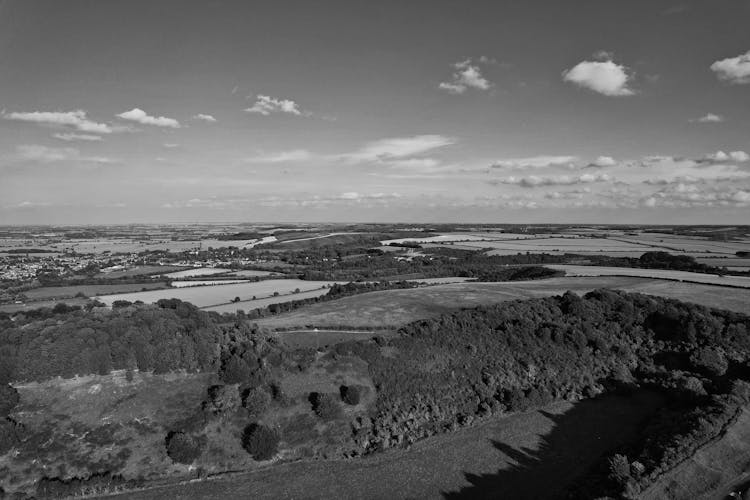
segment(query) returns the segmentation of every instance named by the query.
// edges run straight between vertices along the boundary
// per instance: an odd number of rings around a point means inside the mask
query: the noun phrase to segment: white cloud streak
[[[288,99],[280,99],[265,95],[258,95],[254,104],[249,108],[244,109],[246,112],[259,114],[263,116],[267,116],[278,113],[285,114],[289,114],[297,116],[309,116],[310,113],[302,111],[299,106],[295,101]]]
[[[133,108],[132,110],[121,113],[116,116],[122,119],[146,125],[158,126],[159,127],[177,128],[181,127],[180,123],[175,119],[162,116],[157,117],[149,115],[143,110],[139,108]]]
[[[446,82],[441,82],[438,87],[453,94],[462,94],[471,88],[478,90],[489,90],[493,85],[482,75],[481,70],[478,65],[472,63],[471,59],[467,59],[456,63],[452,66],[455,70],[450,81]],[[484,58],[479,59],[483,62],[489,59]]]
[[[93,121],[87,118],[87,113],[83,110],[76,110],[72,111],[43,111],[3,113],[3,119],[35,123],[47,125],[69,127],[73,128],[81,132],[103,134],[110,134],[113,130],[109,125]]]
[[[732,57],[716,61],[709,67],[716,75],[719,80],[727,82],[731,84],[750,84],[750,50],[747,53]]]

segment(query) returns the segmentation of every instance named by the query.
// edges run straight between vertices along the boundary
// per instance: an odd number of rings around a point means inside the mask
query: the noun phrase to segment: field
[[[317,297],[327,294],[329,290],[328,288],[313,289],[315,290],[303,291],[299,293],[282,295],[275,297],[260,298],[255,300],[246,300],[213,306],[206,307],[202,308],[207,311],[213,311],[221,313],[234,313],[238,310],[242,310],[246,311],[259,308],[264,308],[271,304],[278,303],[283,303],[298,300]]]
[[[99,295],[123,293],[139,292],[143,290],[155,290],[169,288],[166,282],[148,282],[146,283],[102,284],[65,286],[55,287],[41,287],[23,292],[29,301],[34,301],[54,299],[69,298],[81,293],[88,297],[93,297]]]
[[[147,265],[143,266],[138,266],[133,268],[109,272],[105,273],[103,272],[94,277],[101,279],[115,279],[128,277],[151,275],[159,275],[178,271],[184,269],[184,267],[178,266],[172,266],[166,265],[162,266],[156,265]]]
[[[279,279],[244,283],[221,285],[160,290],[99,296],[98,299],[108,305],[117,300],[124,300],[133,302],[139,300],[145,303],[152,303],[162,299],[176,298],[185,301],[190,302],[199,307],[205,307],[229,303],[238,297],[242,300],[249,300],[254,296],[261,298],[272,296],[276,291],[281,295],[292,294],[297,287],[301,291],[307,291],[319,289],[326,287],[334,283],[325,281],[306,281],[295,279]]]
[[[198,268],[186,269],[166,274],[164,276],[170,279],[177,279],[201,276],[205,276],[228,273],[231,270],[219,268],[202,267]]]
[[[558,402],[537,411],[492,418],[478,425],[416,443],[408,450],[395,450],[359,460],[339,461],[306,461],[279,465],[258,471],[209,481],[160,487],[149,490],[113,496],[124,499],[164,500],[169,499],[257,498],[264,499],[287,498],[443,498],[448,499],[491,498],[526,499],[553,498],[582,474],[604,453],[634,436],[642,419],[659,407],[661,400],[648,392],[631,397],[614,396],[576,403]]]
[[[670,270],[593,266],[563,265],[552,264],[546,267],[554,269],[565,271],[567,276],[628,276],[685,281],[705,284],[726,285],[730,285],[734,287],[750,288],[750,277],[734,276],[722,276],[711,274]]]
[[[201,286],[212,286],[234,284],[245,283],[249,282],[247,280],[231,279],[225,280],[200,280],[178,281],[173,281],[170,285],[174,288],[183,288]]]
[[[669,297],[744,313],[750,300],[750,290],[622,276],[624,277],[567,277],[527,282],[489,283],[466,283],[439,285],[414,289],[372,292],[307,306],[291,312],[257,320],[258,324],[270,328],[321,327],[366,327],[370,328],[387,327],[395,328],[411,321],[436,316],[461,308],[490,304],[502,301],[562,294],[568,289],[582,294],[593,289],[605,287]]]
[[[15,454],[7,454],[0,461],[0,466],[8,468],[10,478],[33,477],[28,470],[33,470],[40,477],[46,475],[81,475],[92,469],[119,470],[127,477],[134,477],[145,469],[150,477],[157,477],[169,473],[184,472],[187,467],[172,463],[163,451],[159,457],[154,456],[154,449],[163,450],[164,435],[173,423],[186,417],[184,412],[199,407],[213,374],[174,374],[156,375],[136,373],[133,382],[127,382],[123,372],[116,372],[106,376],[89,376],[66,380],[54,379],[41,383],[30,383],[16,386],[21,396],[21,402],[16,413],[18,420],[35,433],[36,438],[24,442]],[[115,454],[112,449],[120,450],[124,448],[129,451]]]

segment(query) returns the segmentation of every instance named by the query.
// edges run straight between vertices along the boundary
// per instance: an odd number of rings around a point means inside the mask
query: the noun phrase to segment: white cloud
[[[264,95],[258,95],[255,102],[252,107],[244,109],[246,112],[255,113],[267,116],[273,113],[279,113],[290,114],[298,116],[309,116],[309,113],[301,111],[298,105],[295,101],[287,99],[279,99]]]
[[[176,143],[164,143],[163,145],[165,148],[172,149],[179,147],[180,145]]]
[[[105,134],[110,134],[113,130],[109,125],[102,123],[98,123],[88,119],[85,111],[81,110],[76,110],[67,112],[59,111],[50,112],[44,111],[3,113],[4,119],[59,126],[68,126],[82,132]]]
[[[518,169],[531,168],[541,168],[562,165],[570,165],[579,159],[575,156],[561,155],[554,156],[550,155],[540,155],[531,157],[513,158],[498,160],[491,165],[492,168]]]
[[[208,122],[213,123],[217,122],[217,119],[213,116],[209,114],[204,114],[200,113],[193,116],[194,119]]]
[[[599,182],[605,182],[613,180],[608,174],[584,174],[579,176],[569,176],[565,175],[559,176],[539,176],[533,175],[525,177],[517,177],[513,176],[499,179],[490,182],[493,183],[516,185],[527,188],[545,186],[585,184]]]
[[[102,136],[87,134],[65,133],[55,133],[52,137],[62,140],[70,142],[71,141],[98,141],[102,140]]]
[[[390,161],[409,157],[421,154],[456,143],[456,139],[440,135],[419,135],[417,136],[398,138],[390,138],[374,141],[367,144],[359,150],[349,154],[341,155],[342,158],[352,161]]]
[[[628,73],[628,69],[623,65],[619,65],[610,60],[607,61],[582,61],[572,68],[563,72],[562,75],[564,81],[573,83],[579,86],[607,96],[628,96],[636,94],[628,85],[632,77]]]
[[[598,167],[603,167],[601,168],[615,166],[617,163],[614,158],[607,156],[600,156],[590,165]]]
[[[150,125],[162,127],[176,128],[180,128],[180,123],[174,119],[161,116],[157,117],[148,115],[145,111],[139,108],[133,108],[132,110],[121,113],[116,116],[122,119],[131,121],[146,125]]]
[[[116,163],[116,161],[105,157],[92,157],[82,156],[77,148],[64,147],[66,148],[49,147],[42,145],[35,145],[19,145],[16,149],[18,158],[25,161],[32,161],[42,163],[52,163],[66,161],[75,161],[91,163],[101,163],[103,164]]]
[[[750,155],[743,151],[733,151],[726,153],[723,151],[716,151],[718,152],[707,155],[702,161],[707,162],[725,163],[728,162],[745,162],[750,160]]]
[[[480,67],[472,63],[471,58],[458,62],[453,65],[456,71],[453,73],[451,81],[447,82],[440,82],[439,88],[454,94],[462,94],[470,88],[481,90],[488,90],[492,85],[481,73]],[[489,60],[485,58],[480,58],[481,63]]]
[[[725,121],[724,117],[720,115],[712,113],[708,113],[700,118],[695,119],[691,119],[690,122],[697,123],[719,123]]]
[[[297,150],[283,151],[266,155],[262,155],[246,159],[246,161],[256,163],[280,163],[304,161],[313,159],[317,155],[315,155],[309,151],[302,149],[295,149]]]
[[[725,81],[731,84],[750,84],[750,50],[747,53],[717,61],[712,64],[710,68],[717,76],[720,80]]]

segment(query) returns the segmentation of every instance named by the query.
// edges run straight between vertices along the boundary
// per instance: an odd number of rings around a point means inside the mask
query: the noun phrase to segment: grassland
[[[237,296],[242,300],[250,300],[254,296],[261,298],[272,296],[276,292],[280,295],[291,295],[297,288],[301,291],[308,291],[320,289],[334,283],[325,281],[306,281],[295,279],[279,279],[233,284],[160,290],[99,296],[98,299],[108,305],[117,300],[125,300],[133,302],[139,300],[145,303],[152,303],[161,299],[176,298],[189,302],[199,307],[205,307],[231,303]]]
[[[611,447],[626,441],[635,433],[641,420],[660,405],[660,400],[646,393],[632,398],[611,397],[577,403],[558,402],[536,411],[489,419],[478,425],[416,443],[408,450],[399,449],[357,460],[341,461],[307,461],[278,465],[270,468],[209,481],[175,485],[115,496],[124,499],[164,500],[169,499],[257,498],[261,499],[292,498],[326,499],[331,498],[498,498],[519,499],[554,498]]]
[[[404,290],[392,290],[367,293],[303,307],[295,311],[257,320],[260,325],[271,328],[320,327],[337,327],[396,328],[413,320],[433,317],[464,307],[474,307],[509,300],[539,297],[561,294],[568,290],[584,293],[597,288],[605,287],[668,297],[739,312],[746,312],[750,299],[750,290],[622,276],[624,277],[567,277],[528,282],[488,283],[459,283]]]
[[[750,288],[750,277],[734,276],[722,276],[711,274],[682,271],[658,269],[630,268],[598,266],[585,266],[552,264],[546,267],[563,271],[569,276],[626,276],[673,280],[697,283],[729,286],[745,288]]]
[[[139,292],[145,290],[157,290],[169,288],[167,282],[146,282],[144,283],[106,284],[76,285],[68,286],[41,287],[23,292],[29,301],[35,301],[55,299],[61,299],[73,297],[78,294],[82,294],[88,297],[92,297],[102,295]]]

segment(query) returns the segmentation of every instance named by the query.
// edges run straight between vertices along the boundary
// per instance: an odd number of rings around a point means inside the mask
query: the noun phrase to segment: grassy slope
[[[747,444],[750,440],[750,409],[745,408],[734,423],[730,425],[719,439],[704,446],[690,459],[684,462],[662,477],[641,495],[642,500],[656,500],[664,498],[675,500],[710,500],[725,497],[729,490],[741,477],[746,476],[750,465],[750,449]]]
[[[549,405],[543,410],[493,418],[479,425],[418,442],[409,450],[398,449],[363,459],[343,461],[306,461],[280,465],[254,472],[211,481],[169,486],[117,496],[118,498],[158,500],[177,499],[248,498],[445,498],[552,498],[583,472],[603,453],[635,432],[641,419],[660,404],[660,400],[647,393],[634,398],[612,397],[572,404],[560,402]],[[534,481],[538,477],[544,477],[544,481]]]
[[[312,326],[387,327],[397,327],[414,320],[437,316],[464,307],[474,307],[509,300],[549,296],[563,293],[567,290],[584,293],[596,288],[605,287],[669,297],[713,307],[745,312],[750,301],[750,290],[630,277],[566,277],[526,282],[496,283],[466,283],[443,285],[414,289],[373,292],[304,307],[292,312],[258,320],[259,325],[271,328],[283,328]]]

